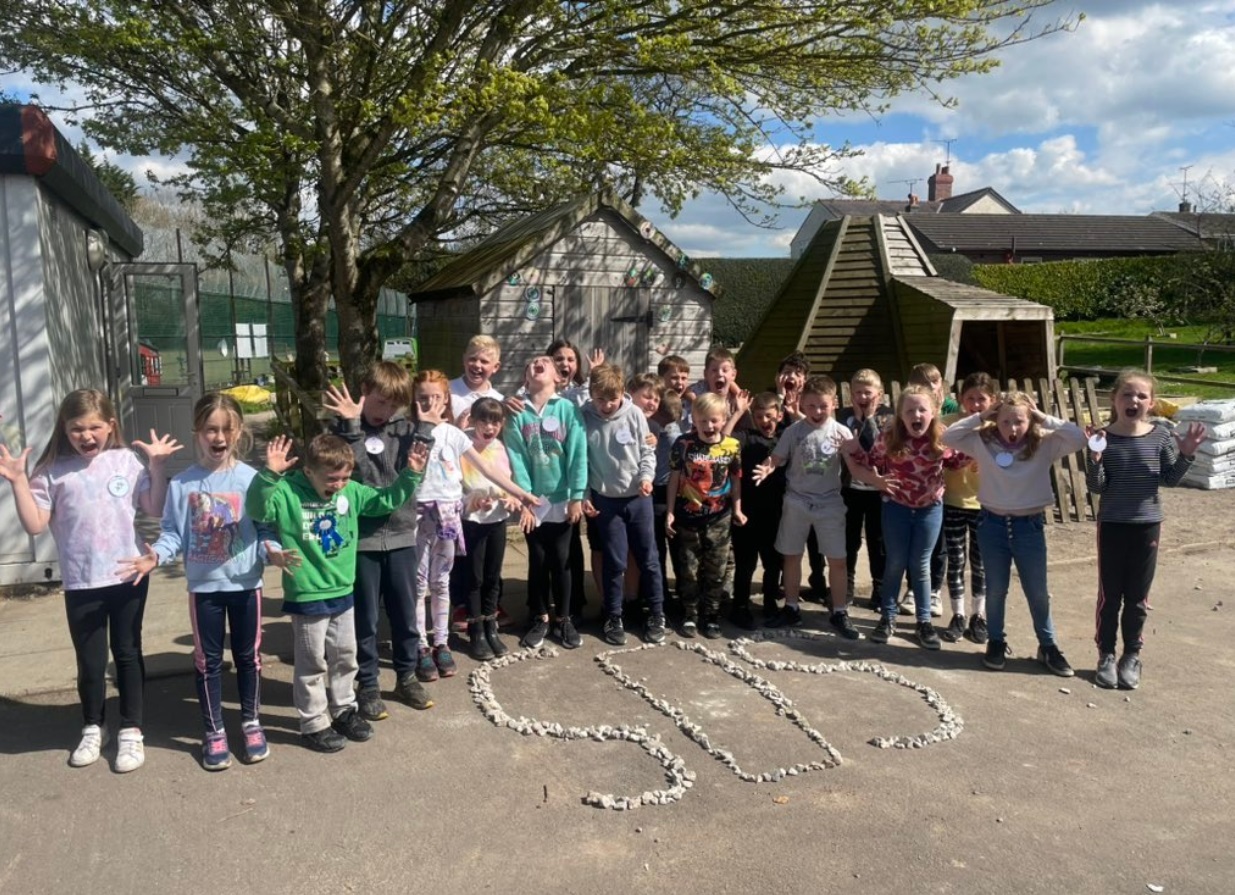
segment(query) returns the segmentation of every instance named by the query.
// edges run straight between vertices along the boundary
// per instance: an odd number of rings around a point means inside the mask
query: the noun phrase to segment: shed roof
[[[143,232],[41,109],[33,105],[0,104],[0,174],[25,175],[35,177],[61,200],[93,225],[102,229],[129,257],[138,257],[143,251]]]
[[[1053,310],[1048,306],[1006,295],[974,285],[961,283],[938,277],[893,277],[895,283],[912,288],[943,304],[952,308],[960,319],[990,319],[1053,320]]]
[[[677,263],[681,272],[690,277],[714,298],[720,295],[722,287],[712,282],[705,288],[701,282],[705,270],[668,239],[648,220],[622,199],[608,190],[579,196],[559,205],[517,220],[497,230],[419,286],[408,298],[413,302],[430,301],[466,295],[482,295],[490,291],[534,257],[547,249],[601,209],[608,208],[630,227],[631,232],[654,245]]]
[[[953,215],[908,215],[907,221],[929,252],[1004,251],[1014,248],[1019,253],[1037,251],[1070,252],[1102,252],[1147,254],[1195,251],[1203,248],[1197,237],[1169,221],[1151,216],[1026,214],[957,214]]]

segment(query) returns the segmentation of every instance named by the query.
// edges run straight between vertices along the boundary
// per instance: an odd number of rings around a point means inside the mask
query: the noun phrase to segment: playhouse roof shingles
[[[1201,250],[1202,246],[1197,237],[1172,222],[1151,216],[1122,216],[1031,214],[1008,215],[998,214],[975,214],[971,215],[909,215],[906,220],[929,252],[970,252],[1015,250],[1018,254],[1034,252],[1132,254],[1162,254]]]

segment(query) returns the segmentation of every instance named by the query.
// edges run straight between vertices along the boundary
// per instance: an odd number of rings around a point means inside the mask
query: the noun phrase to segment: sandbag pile
[[[1181,409],[1174,418],[1177,425],[1184,426],[1196,420],[1205,424],[1208,439],[1199,446],[1195,462],[1182,481],[1184,485],[1205,489],[1221,489],[1235,487],[1235,399],[1207,400]]]

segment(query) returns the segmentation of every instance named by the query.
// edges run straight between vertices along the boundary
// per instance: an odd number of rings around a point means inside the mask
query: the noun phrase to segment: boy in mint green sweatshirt
[[[246,512],[255,521],[268,523],[277,529],[279,540],[295,557],[283,573],[284,611],[292,617],[294,644],[293,700],[299,716],[302,739],[307,747],[322,752],[339,752],[349,739],[362,742],[372,736],[372,726],[358,713],[353,685],[358,668],[354,622],[354,590],[359,517],[388,515],[412,497],[422,478],[428,454],[427,445],[414,442],[408,453],[408,465],[388,488],[376,489],[350,480],[355,458],[349,445],[336,435],[319,435],[309,444],[303,469],[283,475],[297,460],[289,456],[291,441],[281,435],[268,444],[266,468],[253,479],[246,496]]]

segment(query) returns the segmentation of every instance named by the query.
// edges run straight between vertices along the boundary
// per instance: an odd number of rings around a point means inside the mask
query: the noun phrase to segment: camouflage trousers
[[[679,561],[677,588],[683,606],[686,619],[693,620],[713,618],[718,615],[725,584],[726,567],[730,560],[731,530],[732,519],[728,512],[701,523],[676,525],[676,536]]]

